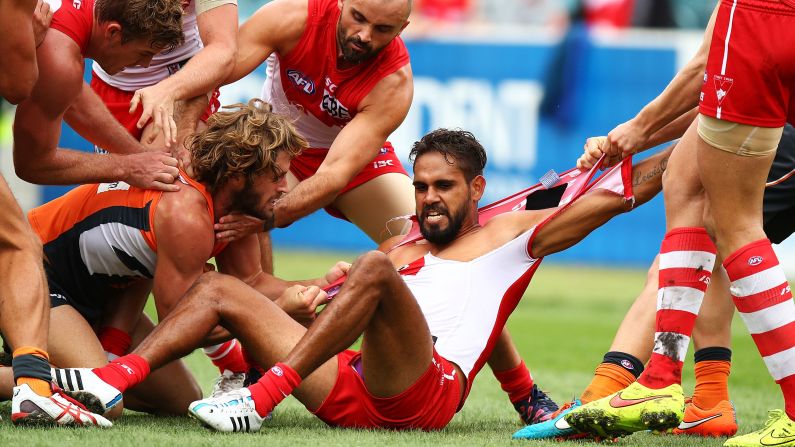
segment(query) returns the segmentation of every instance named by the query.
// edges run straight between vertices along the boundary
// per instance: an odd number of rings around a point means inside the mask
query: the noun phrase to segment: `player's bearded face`
[[[343,59],[350,63],[357,64],[372,58],[376,56],[384,47],[375,48],[371,42],[363,42],[359,36],[355,33],[349,36],[346,35],[346,31],[341,22],[341,17],[337,27],[337,42],[342,54]]]
[[[268,198],[265,202],[263,195],[255,188],[250,180],[247,180],[246,185],[237,195],[232,204],[232,208],[236,211],[259,219],[263,221],[265,230],[273,229],[274,221],[273,202],[282,194],[277,194],[273,197]]]
[[[457,236],[469,211],[469,205],[471,202],[471,195],[467,193],[467,197],[461,206],[451,212],[445,205],[438,203],[423,206],[419,216],[420,228],[421,233],[426,240],[434,244],[441,245],[445,245],[453,241]]]

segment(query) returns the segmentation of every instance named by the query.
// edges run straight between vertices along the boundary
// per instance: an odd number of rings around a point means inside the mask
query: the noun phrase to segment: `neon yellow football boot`
[[[770,410],[768,413],[768,419],[763,428],[759,430],[743,435],[738,436],[729,439],[724,443],[724,447],[755,447],[764,446],[791,447],[795,446],[795,422],[790,419],[783,410]]]
[[[627,435],[639,431],[649,430],[662,431],[678,426],[684,415],[684,396],[680,384],[673,384],[660,390],[650,389],[636,382],[624,389],[604,398],[591,402],[573,410],[565,416],[565,420],[574,429],[601,437],[608,438]]]

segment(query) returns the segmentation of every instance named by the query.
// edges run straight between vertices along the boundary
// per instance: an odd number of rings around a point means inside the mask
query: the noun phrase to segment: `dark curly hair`
[[[192,169],[196,180],[208,186],[211,191],[223,185],[234,175],[245,175],[250,185],[256,176],[269,172],[275,181],[285,173],[276,165],[276,158],[281,151],[285,151],[293,158],[308,146],[306,140],[299,135],[289,119],[272,111],[271,105],[259,99],[252,99],[246,104],[240,103],[225,107],[211,116],[207,122],[208,128],[191,136],[185,144],[191,154]]]
[[[180,0],[96,0],[96,15],[99,23],[114,21],[121,25],[121,44],[137,39],[146,39],[153,49],[170,50],[182,44],[184,40],[182,25],[183,10]]]
[[[412,146],[409,156],[410,162],[415,163],[416,159],[427,153],[434,152],[442,154],[447,162],[452,165],[455,161],[469,183],[475,176],[482,175],[487,161],[486,153],[484,149],[471,132],[458,129],[449,129],[441,128],[432,131],[424,136]]]

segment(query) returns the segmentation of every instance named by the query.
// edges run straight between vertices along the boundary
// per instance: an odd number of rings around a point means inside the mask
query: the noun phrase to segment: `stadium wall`
[[[699,33],[680,31],[653,31],[589,32],[576,27],[559,36],[545,30],[510,29],[505,27],[469,26],[445,28],[430,34],[404,36],[411,55],[415,84],[414,102],[406,120],[390,139],[405,163],[411,144],[429,130],[438,127],[460,127],[474,132],[489,152],[487,201],[492,201],[537,182],[538,178],[550,169],[560,172],[572,167],[587,137],[603,134],[632,116],[663,89],[679,68],[696,50],[701,37]],[[627,216],[621,216],[598,230],[577,246],[550,258],[560,262],[617,265],[646,265],[657,252],[665,228],[661,198],[657,199]],[[319,212],[287,228],[273,231],[273,237],[277,248],[297,248],[359,250],[370,248],[374,245],[353,226]],[[222,103],[227,104],[258,96],[265,72],[261,69],[245,79],[222,90]],[[65,126],[61,142],[63,147],[91,150],[89,144]],[[63,194],[67,187],[44,187],[38,190],[42,202]]]

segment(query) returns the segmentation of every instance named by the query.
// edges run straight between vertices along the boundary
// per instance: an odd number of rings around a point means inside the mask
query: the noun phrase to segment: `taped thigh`
[[[703,140],[715,148],[742,156],[754,157],[770,155],[776,151],[783,131],[783,127],[775,128],[761,127],[717,119],[703,114],[699,114],[698,133]]]

